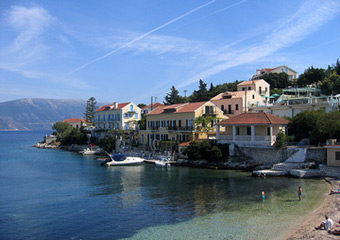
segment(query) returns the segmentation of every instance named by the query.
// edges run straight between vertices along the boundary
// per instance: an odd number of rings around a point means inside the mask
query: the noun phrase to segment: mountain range
[[[4,102],[0,103],[0,130],[51,130],[52,125],[56,122],[69,118],[84,118],[83,116],[86,106],[86,101],[78,99],[47,99],[28,98]]]

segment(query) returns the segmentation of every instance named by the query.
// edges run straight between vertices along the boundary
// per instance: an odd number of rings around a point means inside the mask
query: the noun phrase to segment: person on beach
[[[320,230],[324,229],[328,231],[330,234],[334,225],[334,221],[330,218],[327,216],[325,216],[326,221],[322,222],[318,227],[315,227],[315,229]]]
[[[262,189],[262,200],[265,200],[265,193]]]
[[[302,195],[303,195],[302,191],[302,187],[300,185],[298,188],[298,193],[299,201],[303,200],[302,199]]]

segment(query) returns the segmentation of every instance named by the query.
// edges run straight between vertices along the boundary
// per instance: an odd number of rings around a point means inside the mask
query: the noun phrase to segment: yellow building
[[[95,113],[94,123],[97,131],[104,130],[135,130],[137,126],[137,121],[141,120],[141,109],[135,104],[131,102],[125,103],[115,103],[117,102],[111,104],[103,106],[96,110]]]
[[[327,165],[329,166],[333,166],[340,167],[340,145],[328,145],[324,147],[327,149]]]
[[[153,147],[157,147],[161,141],[173,141],[184,142],[201,139],[214,138],[216,137],[216,128],[214,125],[214,130],[208,133],[208,134],[196,131],[196,119],[201,116],[216,116],[217,119],[228,119],[223,115],[223,111],[210,101],[205,102],[185,103],[170,105],[160,106],[155,109],[146,115],[146,130],[140,130],[140,143]]]
[[[260,79],[264,74],[271,73],[286,73],[288,76],[290,81],[291,80],[296,79],[297,73],[296,71],[284,65],[282,65],[275,68],[268,68],[258,69],[256,70],[256,74],[251,78],[254,79]]]
[[[265,96],[270,96],[270,83],[269,85],[266,81],[262,79],[257,79],[259,80],[255,80],[245,81],[237,85],[237,91],[246,91],[253,90],[257,93],[262,96],[267,95]]]
[[[231,116],[240,114],[249,111],[248,107],[252,105],[253,104],[263,104],[266,100],[259,94],[254,90],[248,90],[246,91],[225,92],[220,94],[209,100],[212,102],[217,106],[226,114]]]

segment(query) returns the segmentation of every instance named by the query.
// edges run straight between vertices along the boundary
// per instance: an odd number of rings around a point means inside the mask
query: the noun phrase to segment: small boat
[[[97,147],[98,148],[94,148],[90,147],[92,148],[87,148],[79,152],[80,153],[83,155],[93,155],[100,154],[104,151],[102,149]]]
[[[144,161],[144,159],[139,157],[127,157],[126,155],[122,154],[112,154],[114,155],[109,155],[109,156],[111,160],[110,162],[106,162],[106,165],[109,166],[118,166],[135,165],[142,164]]]
[[[157,160],[155,161],[155,165],[158,167],[170,167],[170,163],[168,161],[170,160],[167,158],[161,158],[161,160]]]

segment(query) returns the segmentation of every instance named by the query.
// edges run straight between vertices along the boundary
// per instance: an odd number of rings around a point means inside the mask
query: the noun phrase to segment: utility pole
[[[184,90],[185,96],[186,98],[186,94],[187,90]]]

